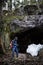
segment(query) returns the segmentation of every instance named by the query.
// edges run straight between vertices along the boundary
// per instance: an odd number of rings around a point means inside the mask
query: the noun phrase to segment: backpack
[[[10,48],[12,48],[12,40],[10,43]]]

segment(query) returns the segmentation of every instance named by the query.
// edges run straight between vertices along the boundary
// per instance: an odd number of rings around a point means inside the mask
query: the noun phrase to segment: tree
[[[6,3],[4,2],[8,0],[0,0],[0,55],[2,51],[2,53],[5,53],[4,47],[2,42],[2,38],[3,30],[4,26],[3,28],[4,24],[3,17],[3,12],[2,8],[4,3]]]
[[[12,0],[10,0],[10,9],[12,12]]]
[[[36,0],[36,4],[38,8],[39,12],[41,12],[40,5],[38,0]]]

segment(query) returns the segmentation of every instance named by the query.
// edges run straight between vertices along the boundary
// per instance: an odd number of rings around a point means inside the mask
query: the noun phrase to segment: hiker
[[[14,52],[16,52],[16,57],[18,57],[18,52],[17,43],[17,39],[19,38],[15,37],[11,42],[10,47],[11,45],[12,53],[12,58],[14,58]]]

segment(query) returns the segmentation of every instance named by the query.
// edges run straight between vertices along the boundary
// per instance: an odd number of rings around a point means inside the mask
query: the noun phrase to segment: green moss
[[[17,19],[22,20],[24,16],[18,16],[10,15],[6,15],[8,16],[4,16],[3,19],[5,22],[10,22],[12,20]]]
[[[16,30],[14,30],[15,33],[20,31],[20,28],[16,28]]]
[[[5,22],[9,22],[15,18],[14,16],[4,16],[3,19]]]
[[[10,13],[11,14],[5,15],[3,15],[3,19],[6,24],[10,22],[15,19],[17,19],[22,20],[24,17],[24,15],[22,16],[15,15]],[[17,27],[14,31],[15,33],[20,31],[20,28]],[[7,33],[9,31],[9,27],[7,25],[6,30]]]

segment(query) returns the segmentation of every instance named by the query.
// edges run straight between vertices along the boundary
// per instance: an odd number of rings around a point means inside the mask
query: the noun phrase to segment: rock
[[[24,15],[24,8],[25,7],[21,6],[19,8],[15,10],[15,15],[20,16]]]
[[[38,56],[39,54],[39,59],[42,60],[43,60],[43,49],[40,50]]]
[[[32,58],[32,55],[28,53],[26,53],[27,58]]]

